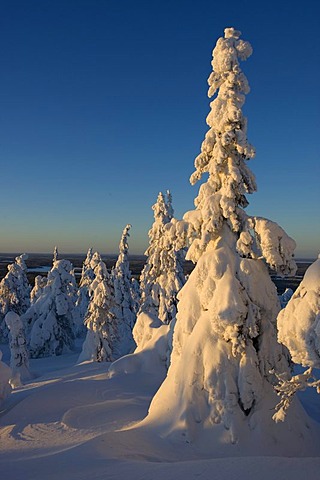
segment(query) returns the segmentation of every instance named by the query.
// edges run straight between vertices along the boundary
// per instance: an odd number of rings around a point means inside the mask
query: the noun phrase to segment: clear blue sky
[[[248,139],[257,149],[256,158],[249,163],[257,178],[258,192],[250,196],[249,213],[267,217],[279,223],[298,242],[297,256],[315,257],[319,251],[320,225],[319,116],[320,40],[319,29],[320,7],[318,0],[299,2],[272,0],[267,2],[248,0],[221,2],[202,0],[144,0],[2,0],[0,23],[0,64],[0,147],[1,169],[0,200],[0,251],[50,252],[56,244],[61,252],[85,252],[90,245],[102,253],[116,253],[121,232],[126,223],[132,223],[130,253],[142,253],[148,244],[147,232],[153,220],[151,207],[159,191],[172,190],[175,213],[178,218],[192,208],[199,186],[190,187],[189,178],[207,127],[204,121],[210,108],[207,93],[207,78],[211,70],[211,51],[226,27],[232,26],[242,31],[242,38],[251,42],[255,53],[241,66],[252,87],[244,108],[248,121]]]

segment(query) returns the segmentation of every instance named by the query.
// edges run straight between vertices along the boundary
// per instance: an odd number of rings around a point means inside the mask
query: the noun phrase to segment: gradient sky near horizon
[[[257,2],[252,0],[220,2],[201,0],[143,0],[2,0],[1,5],[0,30],[1,53],[0,94],[0,148],[1,168],[0,213],[1,223],[0,252],[51,252],[56,244],[61,252],[85,253],[90,246],[102,253],[117,253],[120,235],[125,225],[131,222],[130,253],[143,253],[148,243],[147,233],[153,221],[152,206],[159,191],[171,190],[175,214],[178,218],[191,209],[199,187],[188,184],[194,161],[207,129],[205,119],[209,111],[207,88],[212,49],[226,27],[232,26],[240,30],[243,38],[253,45],[253,55],[241,65],[251,87],[243,110],[248,119],[248,139],[256,148],[256,158],[248,163],[257,177],[258,192],[249,197],[248,213],[266,217],[280,224],[297,242],[296,257],[316,257],[319,252],[320,225],[319,114],[320,43],[319,32],[320,5],[318,1],[297,2],[274,0]]]

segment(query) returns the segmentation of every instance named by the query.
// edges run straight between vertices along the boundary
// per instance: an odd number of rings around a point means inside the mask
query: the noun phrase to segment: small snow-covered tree
[[[115,266],[112,270],[112,274],[115,293],[115,300],[116,304],[120,309],[119,314],[123,317],[132,330],[136,319],[136,315],[139,307],[140,291],[139,285],[132,276],[130,268],[128,253],[129,249],[128,243],[129,233],[132,226],[128,224],[124,229],[121,238],[119,246],[119,255]]]
[[[280,295],[279,296],[280,305],[282,309],[285,308],[291,298],[293,294],[293,290],[290,288],[286,288],[286,290]]]
[[[154,222],[149,232],[149,246],[145,253],[147,260],[140,277],[141,297],[141,301],[137,319],[133,332],[135,340],[139,349],[143,347],[152,336],[153,328],[164,324],[168,325],[176,316],[177,296],[185,281],[183,270],[183,264],[185,255],[185,251],[181,248],[177,249],[172,232],[174,223],[171,192],[167,192],[167,198],[161,191],[158,196],[157,201],[153,206],[154,216]],[[171,235],[167,234],[171,229]]]
[[[32,290],[31,291],[30,297],[31,305],[35,303],[39,296],[41,296],[47,284],[47,277],[46,277],[39,275],[35,277],[34,286]],[[53,256],[53,265],[58,259],[59,255],[57,246],[54,247]]]
[[[140,277],[141,299],[141,309],[157,316],[159,305],[159,297],[156,280],[161,274],[161,263],[160,259],[161,255],[161,248],[160,244],[163,237],[164,227],[172,218],[172,210],[169,206],[163,193],[161,191],[158,195],[156,203],[152,207],[154,214],[154,222],[148,233],[149,239],[149,245],[145,253],[147,260]]]
[[[30,296],[30,301],[31,305],[35,303],[37,299],[41,296],[47,284],[47,277],[46,277],[39,275],[35,277],[35,282],[34,286],[31,291]]]
[[[77,287],[72,264],[67,260],[55,260],[52,268],[48,274],[47,283],[42,292],[36,300],[22,317],[23,322],[30,333],[29,346],[31,358],[44,357],[54,355],[61,355],[63,352],[72,350],[74,341],[73,324],[74,312],[76,299]]]
[[[139,310],[140,302],[141,298],[140,285],[136,278],[132,277],[131,280],[131,293],[133,301],[134,311],[136,317]]]
[[[286,307],[279,312],[278,319],[278,340],[288,348],[294,362],[308,368],[301,374],[295,375],[291,377],[285,374],[278,374],[279,383],[276,387],[279,396],[281,396],[281,400],[276,408],[276,412],[274,416],[274,421],[283,421],[296,392],[300,390],[304,390],[308,387],[315,387],[320,394],[320,380],[315,377],[313,372],[313,368],[320,369],[320,256],[307,270],[302,281],[297,289],[288,302]]]
[[[79,284],[80,287],[86,285],[86,286],[91,283],[94,278],[94,273],[91,264],[93,256],[93,252],[92,248],[89,248],[85,259],[83,263],[81,277]]]
[[[150,243],[146,252],[148,256],[146,264],[141,275],[142,298],[137,318],[133,331],[133,335],[137,345],[133,354],[120,358],[109,367],[109,373],[111,377],[120,373],[138,371],[150,373],[162,380],[170,362],[170,356],[172,348],[172,333],[174,329],[177,301],[177,295],[185,280],[183,272],[183,264],[185,253],[185,234],[186,226],[185,222],[179,222],[173,218],[172,198],[169,191],[166,197],[160,192],[156,203],[153,207],[155,220],[149,232]]]
[[[138,307],[135,289],[135,285],[132,281],[128,255],[128,243],[129,231],[132,225],[128,225],[124,228],[119,245],[119,255],[116,264],[111,273],[114,287],[114,304],[113,311],[122,337],[122,345],[119,345],[119,355],[121,356],[130,352],[134,349],[135,345],[132,334],[132,330],[135,324]]]
[[[27,347],[27,343],[23,325],[19,316],[14,312],[8,312],[5,317],[5,321],[9,329],[10,347],[11,358],[10,363],[12,374],[11,384],[15,386],[20,386],[22,381],[30,379],[31,377],[29,369],[29,357]]]
[[[58,262],[59,256],[58,247],[56,246],[54,247],[53,256],[53,262],[54,264],[57,260]]]
[[[8,396],[11,393],[12,389],[10,382],[11,376],[12,378],[12,373],[11,369],[7,364],[2,361],[2,352],[0,349],[0,406]]]
[[[113,310],[114,304],[114,298],[113,285],[111,277],[107,270],[105,263],[100,260],[94,267],[94,271],[95,277],[89,289],[90,297],[90,301],[85,320],[85,324],[88,330],[79,359],[79,362],[91,360],[100,362],[103,361],[114,361],[117,357],[117,345],[120,340]],[[99,255],[95,253],[93,262],[97,261]]]
[[[268,443],[269,452],[293,452],[295,448],[300,453],[301,431],[305,437],[304,445],[311,449],[310,433],[306,427],[303,414],[297,404],[294,412],[295,432],[280,427],[272,421],[270,412],[276,402],[273,386],[275,378],[269,371],[281,372],[288,371],[288,363],[281,346],[277,343],[276,318],[280,307],[276,289],[270,278],[265,262],[282,274],[294,272],[293,251],[295,244],[277,224],[266,219],[248,216],[243,209],[248,205],[246,194],[256,191],[255,179],[245,162],[254,156],[254,150],[247,140],[247,122],[242,112],[245,96],[249,91],[248,81],[240,68],[240,61],[248,58],[252,52],[250,44],[240,39],[240,31],[227,27],[224,38],[219,39],[213,53],[213,72],[209,78],[209,96],[217,95],[212,102],[207,121],[210,128],[203,141],[200,154],[195,161],[195,172],[191,177],[192,185],[205,174],[209,177],[200,187],[194,210],[185,214],[184,221],[188,223],[189,249],[186,257],[197,264],[179,295],[178,313],[174,330],[171,363],[167,376],[151,403],[148,416],[141,425],[155,426],[161,436],[202,442],[206,449],[212,447],[217,455],[230,453],[228,444],[233,444],[235,452],[240,452],[244,446],[256,452],[263,451]],[[296,435],[300,442],[288,443]]]
[[[4,320],[4,318],[8,311],[12,311],[20,315],[26,312],[30,305],[30,295],[31,287],[27,278],[27,267],[25,262],[28,257],[25,253],[15,258],[15,262],[8,266],[8,273],[2,280],[0,283],[0,340],[7,341],[8,334],[8,330]]]
[[[92,260],[93,256],[93,252],[91,248],[89,248],[86,258],[83,263],[82,270],[81,278],[79,284],[79,288],[77,293],[77,297],[74,322],[75,322],[76,335],[79,336],[85,335],[87,330],[84,324],[84,320],[88,307],[90,299],[89,292],[89,288],[95,276],[94,271],[91,265]]]

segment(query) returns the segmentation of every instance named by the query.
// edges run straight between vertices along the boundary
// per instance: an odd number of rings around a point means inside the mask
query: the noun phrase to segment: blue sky
[[[126,223],[132,223],[130,253],[143,253],[148,241],[147,232],[153,220],[151,207],[159,191],[172,190],[175,213],[178,218],[192,208],[199,186],[190,187],[189,178],[207,127],[204,120],[208,113],[207,78],[211,70],[211,51],[226,27],[233,26],[242,31],[242,38],[252,43],[254,54],[241,66],[252,87],[243,110],[248,120],[248,138],[257,150],[256,158],[249,163],[257,178],[258,192],[250,196],[248,212],[277,222],[298,242],[297,256],[315,257],[319,251],[320,226],[319,159],[319,106],[320,51],[319,24],[320,6],[317,0],[304,2],[278,1],[259,2],[250,0],[219,2],[200,0],[195,1],[65,0],[1,1],[0,36],[1,51],[0,98],[0,153],[1,163],[0,214],[1,221],[0,252],[50,252],[56,244],[61,252],[84,252],[91,246],[103,253],[116,253],[121,232]]]

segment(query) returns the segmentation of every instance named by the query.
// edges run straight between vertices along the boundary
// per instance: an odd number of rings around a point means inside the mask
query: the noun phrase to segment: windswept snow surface
[[[135,423],[145,417],[151,399],[163,379],[163,370],[156,371],[152,374],[141,372],[108,378],[108,363],[86,362],[76,366],[77,354],[30,360],[31,371],[39,377],[12,392],[0,407],[0,466],[1,478],[13,480],[48,480],[52,479],[67,480],[104,480],[108,479],[129,480],[180,480],[199,478],[203,480],[239,480],[253,478],[261,480],[278,480],[282,479],[299,480],[303,477],[312,480],[319,479],[320,463],[320,444],[318,457],[286,458],[267,455],[254,457],[250,451],[243,457],[233,457],[231,448],[229,458],[211,458],[196,450],[195,446],[187,443],[177,446],[149,431],[134,428]],[[3,349],[4,359],[8,363],[9,355],[7,346]]]

